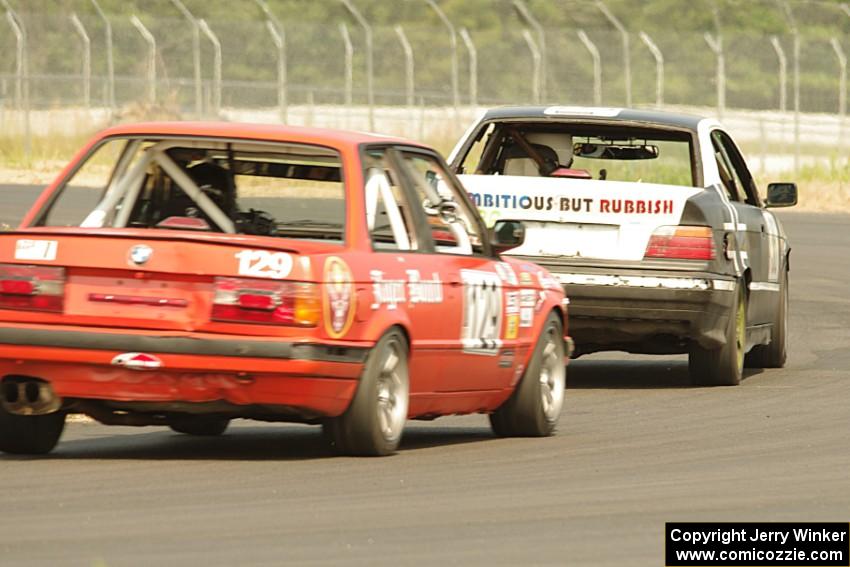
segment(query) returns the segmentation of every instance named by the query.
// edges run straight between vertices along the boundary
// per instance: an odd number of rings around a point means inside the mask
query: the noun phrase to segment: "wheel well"
[[[400,324],[396,323],[385,330],[385,331],[381,336],[393,330],[397,330],[401,332],[405,340],[407,346],[408,354],[410,353],[412,346],[411,337],[409,332],[407,328]]]

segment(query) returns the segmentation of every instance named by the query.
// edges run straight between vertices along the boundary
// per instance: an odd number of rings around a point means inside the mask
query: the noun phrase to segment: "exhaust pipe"
[[[0,393],[0,405],[6,412],[14,415],[31,416],[44,415],[54,413],[62,407],[62,400],[55,393],[49,383],[42,380],[27,378],[11,378],[3,381]]]

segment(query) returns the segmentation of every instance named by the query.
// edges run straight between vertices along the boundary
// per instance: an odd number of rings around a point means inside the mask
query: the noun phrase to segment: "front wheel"
[[[66,414],[62,412],[33,416],[26,416],[10,414],[0,406],[0,452],[27,455],[41,455],[49,453],[55,448],[64,429]]]
[[[350,406],[341,416],[326,420],[323,424],[324,433],[333,449],[342,454],[365,456],[382,456],[394,453],[399,445],[407,417],[409,401],[408,349],[406,340],[400,331],[394,329],[385,334],[370,352],[356,392]]]
[[[696,344],[692,346],[689,355],[689,371],[692,383],[696,385],[705,386],[738,385],[742,378],[746,344],[746,323],[747,299],[743,283],[739,282],[734,291],[734,302],[730,312],[725,331],[725,344],[718,349],[705,349]]]
[[[499,408],[490,415],[490,423],[495,434],[500,436],[541,437],[553,435],[564,404],[566,379],[565,350],[562,324],[554,313],[549,315],[544,325],[528,367],[512,396]]]

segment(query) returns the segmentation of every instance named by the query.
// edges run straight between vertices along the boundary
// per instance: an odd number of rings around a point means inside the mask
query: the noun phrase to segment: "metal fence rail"
[[[60,109],[91,110],[108,119],[149,114],[173,118],[202,118],[244,115],[276,109],[275,121],[304,120],[327,107],[346,107],[351,115],[367,112],[367,127],[375,128],[375,108],[405,108],[406,124],[399,133],[416,136],[423,130],[417,122],[431,106],[452,109],[455,117],[479,105],[542,103],[624,106],[695,106],[711,109],[720,117],[732,111],[793,112],[795,125],[815,112],[839,115],[837,143],[844,148],[846,99],[846,36],[810,34],[789,9],[787,32],[774,35],[722,28],[717,14],[713,31],[651,31],[628,28],[602,0],[594,3],[600,14],[595,24],[553,27],[540,22],[523,0],[510,0],[516,14],[496,33],[490,28],[472,29],[457,27],[436,0],[421,0],[431,17],[384,26],[371,25],[352,0],[342,0],[339,22],[309,23],[278,18],[262,0],[254,0],[259,8],[255,21],[205,21],[178,0],[172,0],[173,14],[158,17],[130,12],[105,14],[95,0],[86,13],[21,14],[6,0],[0,0],[0,132],[22,136],[28,145],[35,117]]]

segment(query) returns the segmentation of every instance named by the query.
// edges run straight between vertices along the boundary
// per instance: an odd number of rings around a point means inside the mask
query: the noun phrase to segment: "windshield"
[[[37,221],[37,226],[77,226],[91,228],[133,228],[183,230],[342,241],[344,236],[345,198],[340,155],[334,150],[306,144],[238,142],[223,140],[170,138],[162,139],[112,138],[98,146],[60,187]]]
[[[691,134],[648,127],[590,123],[514,122],[492,122],[481,127],[474,142],[460,159],[458,173],[534,177],[557,177],[665,184],[693,187],[696,183]]]

